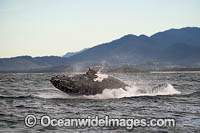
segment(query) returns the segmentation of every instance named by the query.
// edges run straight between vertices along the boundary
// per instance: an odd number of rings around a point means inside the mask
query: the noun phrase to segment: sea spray
[[[98,99],[107,99],[120,98],[127,97],[144,96],[148,96],[165,95],[169,95],[180,94],[180,92],[175,89],[172,84],[169,84],[169,83],[162,86],[162,84],[161,83],[161,87],[156,88],[156,91],[150,91],[156,87],[151,87],[153,86],[148,84],[150,83],[145,84],[142,86],[136,82],[134,82],[129,80],[124,82],[130,86],[124,87],[126,88],[110,89],[106,89],[100,94],[85,96],[87,95],[81,96],[70,96],[66,94],[59,91],[59,92],[52,94],[46,94],[40,93],[40,95],[36,95],[43,98],[57,98],[68,99],[66,98],[73,99],[79,98]],[[95,75],[99,76],[95,79],[94,80],[98,82],[103,82],[101,81],[109,76],[106,74],[98,73]],[[114,77],[118,79],[120,78]]]
[[[131,87],[126,87],[125,89],[121,88],[117,89],[105,89],[102,93],[102,94],[91,95],[89,96],[83,96],[90,99],[103,99],[120,98],[127,97],[144,96],[148,96],[165,95],[169,95],[180,94],[180,92],[176,90],[173,86],[174,85],[168,84],[167,83],[167,87],[160,89],[161,90],[155,93],[141,93],[143,88],[140,88],[135,85],[129,86]],[[139,90],[141,91],[138,91]]]

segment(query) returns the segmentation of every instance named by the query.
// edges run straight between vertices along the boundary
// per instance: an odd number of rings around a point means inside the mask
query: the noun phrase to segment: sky
[[[87,48],[117,39],[127,34],[139,35],[144,34],[150,36],[155,33],[172,28],[193,27],[200,27],[200,0],[0,0],[0,58],[14,57],[17,56],[29,55],[34,57],[39,56],[51,56],[49,55],[61,56],[68,52],[78,51],[84,48]]]

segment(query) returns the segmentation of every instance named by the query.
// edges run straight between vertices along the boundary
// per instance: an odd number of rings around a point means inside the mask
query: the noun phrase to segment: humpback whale
[[[91,95],[102,94],[103,90],[108,89],[117,89],[121,88],[125,91],[127,91],[125,87],[129,86],[123,82],[115,77],[109,75],[101,74],[99,72],[102,67],[100,66],[92,66],[94,67],[89,67],[88,71],[84,74],[79,74],[71,76],[62,75],[58,75],[51,78],[50,81],[56,88],[68,94],[69,95],[75,96],[86,95]],[[146,89],[141,89],[137,90],[138,93],[145,94],[153,94],[158,93],[163,90],[169,85],[165,83],[156,86],[152,88]]]
[[[112,76],[106,75],[102,75],[98,73],[102,67],[100,66],[92,66],[94,67],[89,67],[88,71],[84,74],[79,74],[72,76],[58,75],[54,77],[51,78],[50,82],[58,89],[70,95],[91,95],[100,94],[102,93],[104,89],[116,89],[123,88],[125,91],[125,87],[127,86],[129,86],[120,80]]]

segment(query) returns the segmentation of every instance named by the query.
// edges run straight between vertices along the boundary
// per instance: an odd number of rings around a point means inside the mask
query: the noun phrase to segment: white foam
[[[127,87],[124,89],[121,88],[117,89],[105,89],[102,93],[102,94],[91,95],[89,96],[84,96],[84,97],[92,99],[102,99],[119,98],[127,97],[142,96],[148,96],[165,95],[169,95],[180,94],[180,92],[175,89],[171,84],[167,84],[167,87],[160,89],[161,90],[155,93],[142,93],[139,91],[137,91],[143,89],[138,87],[135,85],[130,86],[132,87]]]
[[[156,93],[153,93],[153,95],[168,95],[179,94],[181,93],[172,86],[174,85],[168,84],[167,83],[167,87],[162,88],[164,89],[159,89],[161,90]]]
[[[51,93],[47,92],[49,93],[41,93],[34,96],[47,99],[56,98],[69,98],[69,95],[68,95],[64,93],[58,93],[60,92],[56,93]]]
[[[120,98],[127,97],[144,96],[148,96],[165,95],[170,95],[179,94],[181,93],[172,86],[174,85],[168,84],[163,88],[162,88],[155,93],[140,93],[142,92],[137,90],[142,90],[146,88],[144,88],[138,87],[137,84],[133,84],[132,86],[128,87],[124,88],[126,89],[121,88],[117,89],[105,89],[102,93],[102,94],[91,95],[87,96],[71,96],[67,94],[60,91],[56,91],[56,92],[40,93],[35,96],[47,99],[55,98],[68,99],[86,98],[91,99],[107,99]],[[147,87],[148,89],[148,86]]]
[[[136,82],[126,81],[126,84],[129,84],[129,86],[123,89],[124,88],[112,89],[104,89],[102,93],[102,94],[91,95],[87,96],[71,96],[67,94],[60,91],[57,92],[59,93],[48,93],[42,94],[41,92],[38,96],[37,94],[38,97],[47,98],[68,98],[81,98],[98,99],[103,99],[120,98],[127,97],[144,96],[148,96],[165,95],[171,95],[178,94],[182,93],[180,92],[173,87],[173,85],[169,84],[167,84],[160,88],[156,89],[156,91],[152,91],[150,90],[154,87],[151,86],[151,87],[147,84],[144,86],[143,87],[139,86],[138,85]],[[104,80],[102,79],[108,78],[108,75],[100,73],[95,74],[98,76],[98,77],[93,80],[96,81],[101,82]],[[146,91],[147,90],[149,91]]]
[[[76,99],[81,98],[81,99],[86,97],[80,96],[71,96],[65,93],[62,93],[64,92],[57,90],[59,91],[53,92],[49,92],[36,94],[35,96],[38,97],[46,99],[57,99],[55,98],[62,99]]]
[[[108,75],[104,74],[96,73],[98,74],[94,74],[97,76],[99,76],[93,80],[95,81],[102,82],[103,79],[108,78]]]

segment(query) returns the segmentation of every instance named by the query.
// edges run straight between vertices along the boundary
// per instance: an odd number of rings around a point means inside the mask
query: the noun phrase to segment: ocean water
[[[186,132],[200,132],[200,73],[142,73],[120,74],[111,74],[130,85],[125,89],[106,90],[101,94],[90,96],[75,97],[69,96],[54,87],[49,81],[52,76],[56,75],[56,73],[0,73],[0,132],[115,132],[128,132],[132,131],[137,132],[175,132],[179,133]],[[131,130],[128,130],[123,127],[86,127],[82,128],[66,127],[44,127],[39,124],[31,128],[26,126],[24,121],[27,114],[34,114],[38,120],[44,115],[48,115],[52,118],[86,118],[89,116],[96,116],[103,117],[107,115],[112,118],[170,118],[174,118],[176,121],[176,127],[136,127]],[[167,87],[155,93],[140,93],[136,90],[145,90],[166,82]],[[63,74],[69,75],[67,72]]]

